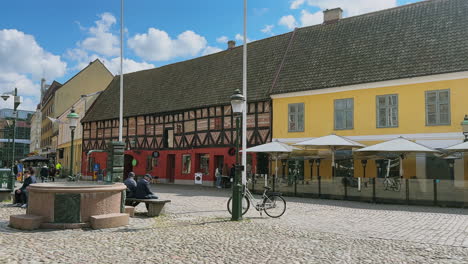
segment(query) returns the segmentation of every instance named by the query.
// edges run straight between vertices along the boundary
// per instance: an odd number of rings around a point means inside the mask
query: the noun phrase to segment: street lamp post
[[[230,98],[231,100],[232,112],[236,119],[236,163],[234,181],[233,187],[232,212],[232,216],[231,221],[237,221],[242,220],[242,194],[240,180],[241,175],[243,168],[239,163],[239,143],[240,139],[239,135],[240,129],[240,119],[242,114],[244,110],[244,103],[245,99],[238,88]],[[246,153],[243,154],[246,155]]]
[[[17,109],[18,107],[21,103],[21,97],[17,95],[17,88],[15,88],[14,91],[7,93],[2,94],[1,98],[5,101],[8,100],[12,95],[14,100],[13,115],[13,126],[12,147],[12,155],[11,159],[12,161],[11,168],[11,184],[12,188],[14,188],[15,176],[14,172],[15,160],[15,143],[16,127]]]
[[[71,143],[70,162],[70,179],[74,179],[73,174],[73,168],[74,148],[74,132],[77,126],[79,116],[75,111],[74,107],[73,106],[70,112],[67,116],[67,118],[69,121],[69,126],[71,133]]]
[[[464,142],[467,142],[468,140],[468,115],[465,115],[464,119],[461,124],[463,131],[464,138]]]

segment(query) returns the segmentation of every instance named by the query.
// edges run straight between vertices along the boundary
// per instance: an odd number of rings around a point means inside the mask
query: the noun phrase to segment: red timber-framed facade
[[[227,50],[209,55],[148,70],[124,74],[124,110],[123,139],[126,145],[125,158],[125,177],[131,169],[138,175],[151,174],[159,177],[161,182],[181,184],[194,184],[195,173],[202,173],[203,184],[213,185],[215,180],[215,168],[221,168],[222,175],[229,176],[231,168],[235,162],[235,121],[231,112],[230,97],[236,89],[242,88],[242,47],[229,47]],[[272,137],[272,103],[269,95],[278,75],[288,45],[292,38],[292,32],[249,43],[248,78],[248,99],[247,135],[249,147],[270,142]],[[95,152],[87,156],[89,150],[104,150],[108,142],[118,140],[119,76],[116,76],[106,89],[97,99],[81,121],[83,125],[83,160],[82,175],[92,175],[96,167],[105,169],[106,154]],[[248,155],[247,173],[267,173],[268,161],[265,155]]]
[[[131,171],[138,175],[149,173],[154,176],[158,176],[162,182],[188,184],[194,183],[194,173],[203,173],[202,181],[210,186],[215,180],[215,168],[221,168],[223,175],[229,176],[229,170],[235,162],[234,147],[236,134],[235,124],[230,105],[214,106],[162,114],[156,114],[124,118],[123,131],[123,137],[126,144],[125,159],[125,176]],[[104,170],[107,157],[105,153],[92,153],[89,158],[86,153],[91,150],[105,150],[107,141],[118,141],[118,120],[106,120],[83,123],[83,158],[82,173],[86,175],[91,175],[96,164]],[[248,103],[247,134],[249,146],[259,145],[271,141],[271,100]],[[249,168],[253,173],[257,168],[257,155],[249,154]]]

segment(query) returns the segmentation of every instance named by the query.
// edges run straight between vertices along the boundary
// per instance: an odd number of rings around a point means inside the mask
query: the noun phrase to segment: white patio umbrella
[[[286,153],[291,153],[296,148],[287,144],[279,142],[280,141],[275,140],[275,141],[261,145],[260,145],[246,149],[246,152],[254,152],[267,153],[275,156],[275,174],[277,177],[278,171],[278,166],[277,162],[279,158],[280,155]],[[267,180],[266,182],[265,180],[265,186],[266,184]]]
[[[365,147],[365,145],[347,138],[333,134],[301,142],[293,145],[296,146],[301,146],[307,149],[330,149],[332,156],[332,176],[334,176],[335,160],[335,151],[339,149],[346,149],[361,148]]]
[[[445,150],[452,152],[468,152],[468,141],[456,145],[445,148]]]
[[[439,151],[425,146],[421,144],[411,141],[402,137],[398,137],[398,138],[377,144],[354,151],[360,153],[391,153],[399,155],[400,163],[400,176],[403,176],[403,164],[402,166],[403,159],[403,155],[411,153],[438,153]]]

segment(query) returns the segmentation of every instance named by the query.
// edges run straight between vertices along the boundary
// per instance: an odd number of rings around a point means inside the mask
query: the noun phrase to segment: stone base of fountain
[[[10,226],[14,228],[30,230],[39,228],[54,229],[65,229],[89,227],[98,229],[101,228],[109,228],[127,225],[129,220],[129,214],[125,213],[125,193],[126,187],[123,183],[105,184],[61,183],[41,183],[29,185],[29,201],[27,211],[25,215],[14,215],[10,217]]]

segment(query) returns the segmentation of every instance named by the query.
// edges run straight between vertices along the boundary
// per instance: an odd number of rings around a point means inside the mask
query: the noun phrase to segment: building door
[[[214,179],[212,180],[216,181],[216,177],[215,172],[217,168],[219,169],[219,173],[222,174],[223,174],[224,168],[223,169],[224,163],[224,156],[222,155],[215,155],[215,166],[214,170],[215,170],[213,174]]]
[[[173,154],[169,154],[167,157],[167,170],[166,168],[167,173],[166,178],[167,178],[169,183],[174,183],[175,179],[175,155]]]
[[[129,173],[133,171],[133,167],[132,162],[134,158],[132,155],[125,154],[124,157],[124,173],[123,178],[125,179],[127,178]]]

